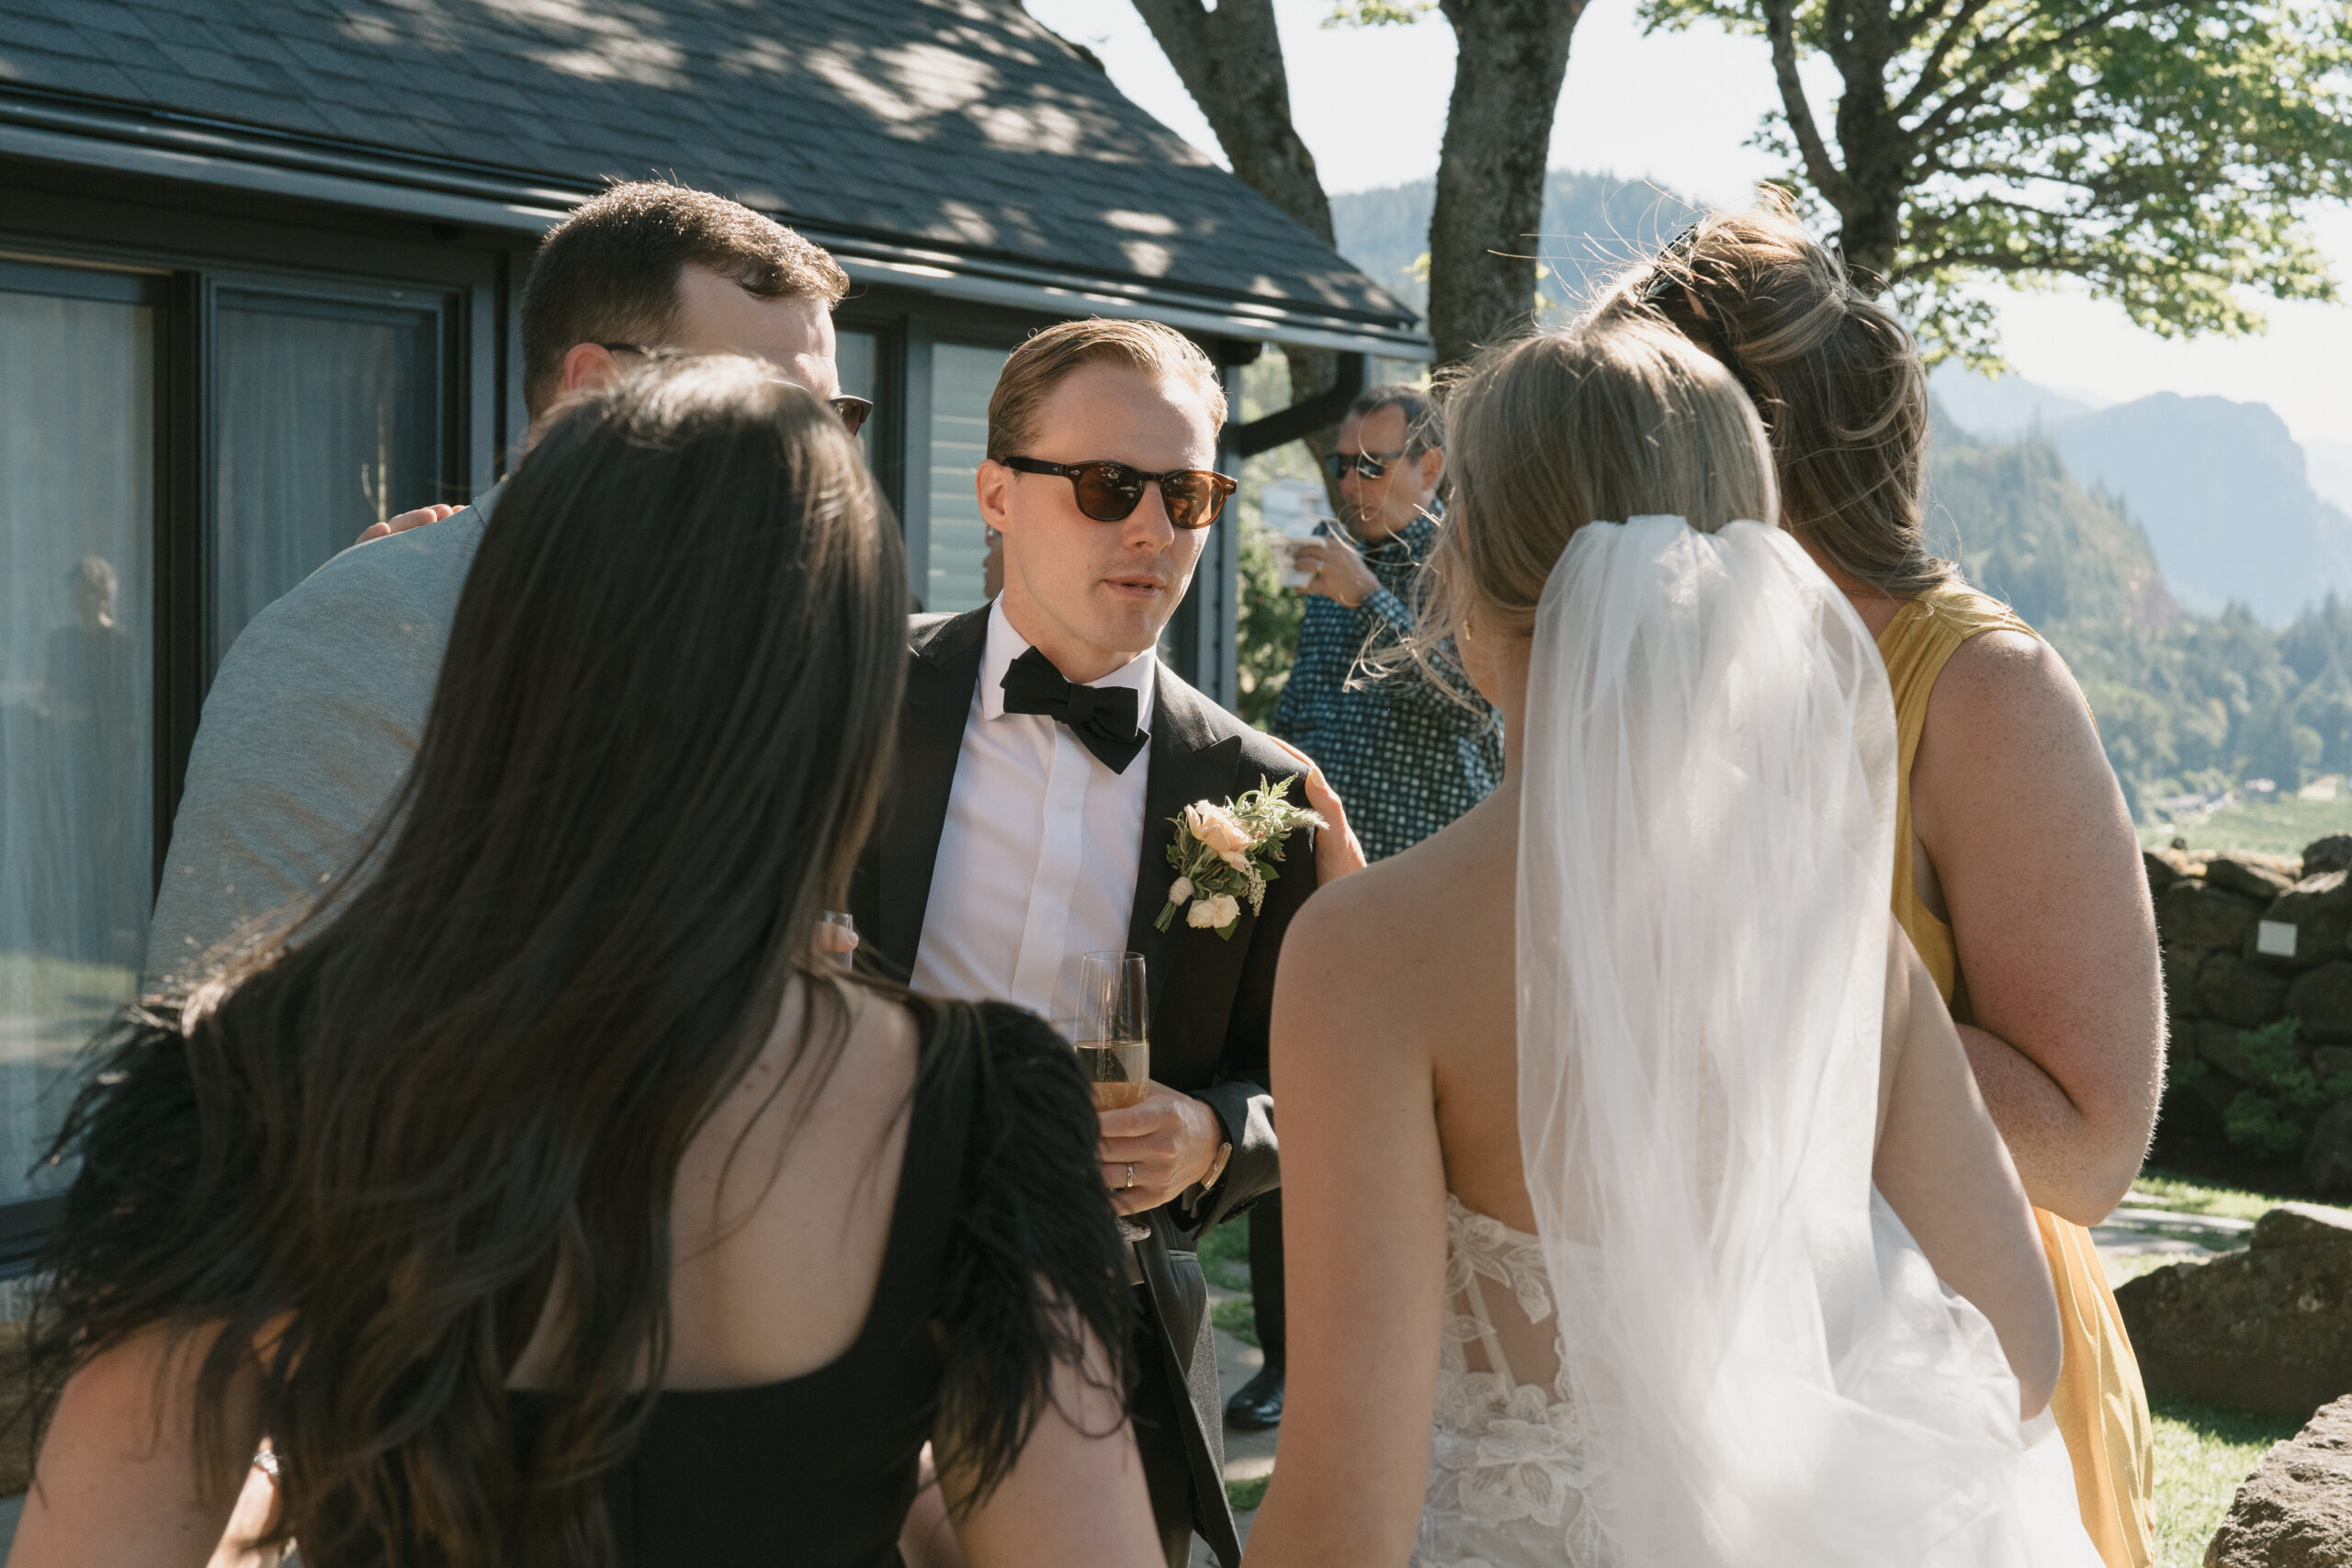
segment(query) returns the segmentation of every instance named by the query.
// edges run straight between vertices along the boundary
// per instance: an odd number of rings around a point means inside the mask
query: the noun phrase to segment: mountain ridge
[[[2268,405],[2162,393],[2115,404],[2009,376],[1994,382],[1946,365],[1930,378],[1950,428],[1993,441],[2046,438],[2086,492],[2103,492],[2141,525],[2171,602],[2208,615],[2241,602],[2267,625],[2283,626],[2332,591],[2352,600],[2352,447],[2304,450]],[[1602,172],[1555,169],[1546,175],[1540,231],[1525,240],[1544,265],[1537,288],[1545,310],[1577,308],[1700,215],[1700,205],[1657,184]],[[1337,248],[1419,311],[1427,310],[1427,232],[1435,193],[1432,179],[1331,197]]]
[[[1647,179],[1629,179],[1609,173],[1555,169],[1546,174],[1539,232],[1524,237],[1544,269],[1537,287],[1548,308],[1578,308],[1611,276],[1649,255],[1702,213],[1701,206]],[[1433,177],[1396,186],[1329,197],[1337,249],[1375,281],[1420,313],[1427,311],[1428,286],[1424,268],[1434,196]]]
[[[2173,595],[2185,606],[2208,615],[2242,603],[2267,625],[2284,626],[2331,592],[2352,598],[2352,514],[2314,489],[2311,457],[2268,404],[2164,391],[2098,409],[2012,375],[1994,381],[1940,366],[1930,383],[1954,425],[1984,439],[2024,434],[2050,442],[2076,478],[2115,498],[2143,526]],[[2346,482],[2352,487],[2352,461],[2346,461]]]

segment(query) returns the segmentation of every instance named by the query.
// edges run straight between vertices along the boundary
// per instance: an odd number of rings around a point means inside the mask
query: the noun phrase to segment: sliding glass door
[[[62,1080],[76,1053],[135,987],[151,900],[153,853],[157,338],[163,280],[133,274],[0,264],[0,1252],[10,1241],[10,1207],[57,1184],[28,1174],[62,1116]]]
[[[64,1171],[28,1175],[60,1123],[85,1045],[137,986],[152,906],[158,822],[169,822],[176,757],[218,660],[250,620],[379,519],[449,495],[463,454],[452,452],[454,294],[344,279],[118,268],[0,261],[0,1276],[20,1264],[47,1220]]]

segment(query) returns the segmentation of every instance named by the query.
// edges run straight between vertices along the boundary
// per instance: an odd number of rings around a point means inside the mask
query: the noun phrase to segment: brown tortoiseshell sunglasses
[[[1125,522],[1139,504],[1148,485],[1158,484],[1170,522],[1179,529],[1196,530],[1211,525],[1238,485],[1234,478],[1212,470],[1183,469],[1150,473],[1112,460],[1061,464],[1023,457],[1002,458],[1004,466],[1018,472],[1067,478],[1072,485],[1079,511],[1091,520],[1107,523]]]

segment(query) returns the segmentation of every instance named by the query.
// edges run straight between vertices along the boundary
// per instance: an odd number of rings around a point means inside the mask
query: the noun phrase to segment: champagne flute
[[[1089,1082],[1098,1111],[1125,1108],[1139,1103],[1147,1095],[1149,1066],[1144,955],[1136,953],[1098,952],[1082,955],[1079,980],[1080,1021],[1072,1037],[1082,1074]],[[1118,1221],[1122,1236],[1132,1242],[1148,1238],[1150,1229],[1123,1217]]]

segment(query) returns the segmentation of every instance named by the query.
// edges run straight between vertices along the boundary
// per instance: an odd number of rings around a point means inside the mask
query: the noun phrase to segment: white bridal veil
[[[1528,707],[1518,896],[1519,1094],[1523,1157],[1589,1458],[1565,1545],[1577,1568],[2098,1564],[2078,1521],[2065,1458],[2046,1416],[2021,1430],[2018,1390],[1987,1320],[1943,1285],[1871,1183],[1897,749],[1889,689],[1871,637],[1848,604],[1784,533],[1750,522],[1705,536],[1668,516],[1579,529],[1550,578],[1537,616]]]

